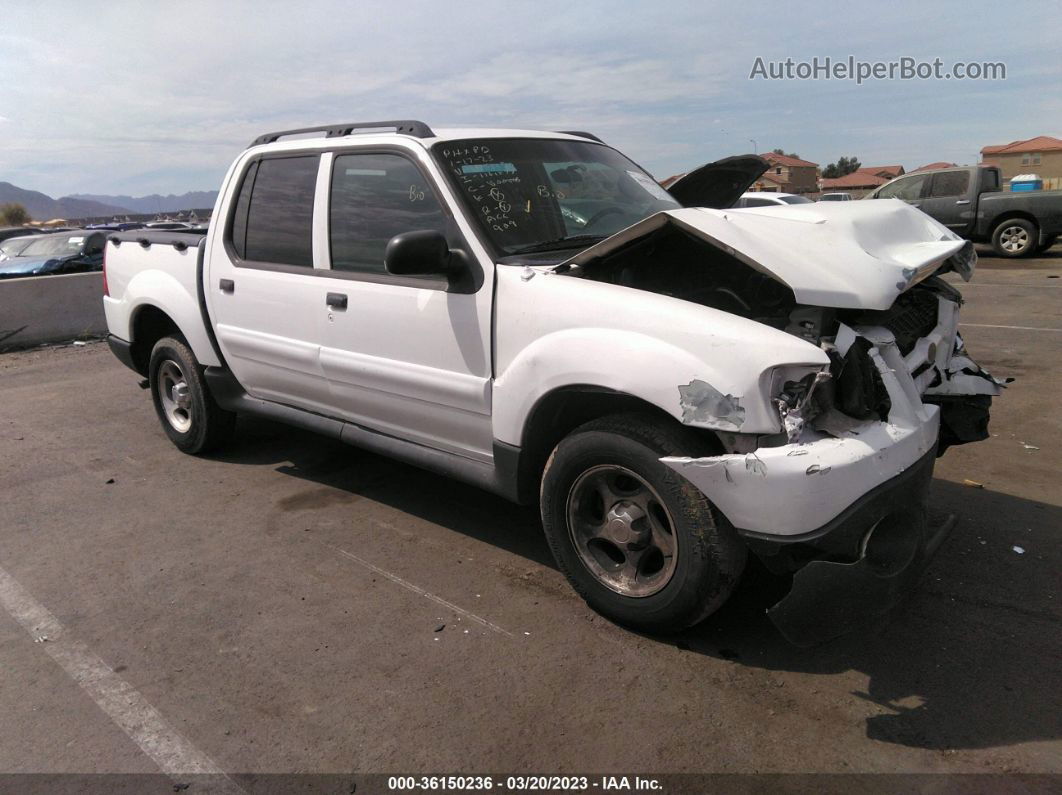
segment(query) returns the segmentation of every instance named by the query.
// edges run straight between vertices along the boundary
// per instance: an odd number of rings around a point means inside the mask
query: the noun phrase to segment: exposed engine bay
[[[936,366],[963,354],[962,340],[953,328],[946,341],[937,330],[943,314],[953,315],[962,303],[961,293],[938,276],[930,276],[901,293],[888,310],[849,309],[799,305],[791,288],[734,252],[709,243],[679,226],[667,225],[569,271],[570,275],[670,296],[746,318],[794,335],[826,351],[831,361],[828,378],[822,374],[784,383],[776,400],[783,427],[792,441],[804,423],[833,409],[853,419],[888,421],[892,404],[880,372],[869,354],[875,343],[854,329],[880,329],[890,334],[920,388],[924,402],[942,405],[940,453],[948,446],[986,438],[990,398],[1002,384],[977,367],[960,374],[984,380],[984,387],[961,399],[949,396],[944,380],[952,375]],[[952,350],[938,351],[937,345],[946,343]]]

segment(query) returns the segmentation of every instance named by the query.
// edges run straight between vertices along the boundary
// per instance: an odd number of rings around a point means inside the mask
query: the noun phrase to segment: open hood
[[[702,166],[682,176],[667,188],[672,197],[685,207],[704,207],[720,209],[731,207],[736,201],[769,167],[769,163],[761,157],[752,154],[728,157]]]
[[[638,243],[669,225],[692,237],[718,249],[791,288],[798,303],[811,306],[879,310],[889,309],[901,293],[941,268],[945,262],[968,280],[976,259],[971,245],[925,214],[901,200],[886,200],[824,203],[732,210],[689,208],[659,212],[586,249],[556,267],[561,273],[575,266],[591,271],[602,258]]]

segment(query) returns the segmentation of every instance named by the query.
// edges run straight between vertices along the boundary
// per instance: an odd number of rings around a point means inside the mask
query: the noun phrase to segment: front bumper
[[[949,300],[933,331],[904,356],[892,332],[882,327],[860,327],[851,330],[871,343],[868,354],[889,397],[887,420],[858,421],[834,409],[804,425],[794,442],[744,453],[697,458],[667,457],[660,459],[704,493],[759,557],[774,571],[794,574],[792,591],[768,612],[785,637],[799,645],[812,645],[882,619],[909,591],[950,528],[950,520],[932,526],[928,513],[928,491],[938,446],[984,438],[990,399],[1002,386],[967,359],[956,335],[957,313]]]
[[[796,570],[789,594],[766,612],[787,640],[799,646],[812,646],[847,633],[881,623],[912,589],[954,524],[953,515],[932,521],[928,512],[928,494],[936,452],[932,449],[915,466],[870,492],[826,526],[808,535],[782,541],[756,536],[746,537],[750,548],[774,571]]]
[[[794,537],[814,532],[832,521],[867,493],[908,470],[935,448],[939,431],[940,407],[924,403],[889,333],[879,336],[869,354],[880,375],[891,400],[888,422],[854,420],[834,410],[805,427],[795,442],[774,447],[762,447],[746,454],[728,454],[701,458],[665,457],[660,460],[686,478],[711,500],[735,528],[746,532],[771,536]]]

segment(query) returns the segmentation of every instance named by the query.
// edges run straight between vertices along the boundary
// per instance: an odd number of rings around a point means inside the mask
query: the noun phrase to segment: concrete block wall
[[[23,348],[45,343],[52,343],[105,335],[107,330],[103,307],[103,275],[99,272],[0,280],[0,350]]]

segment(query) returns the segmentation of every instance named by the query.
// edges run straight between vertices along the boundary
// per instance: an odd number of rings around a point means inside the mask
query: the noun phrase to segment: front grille
[[[937,324],[938,299],[932,291],[917,288],[901,295],[891,309],[883,315],[879,322],[894,334],[899,350],[905,355],[911,351],[919,339],[930,334]]]

